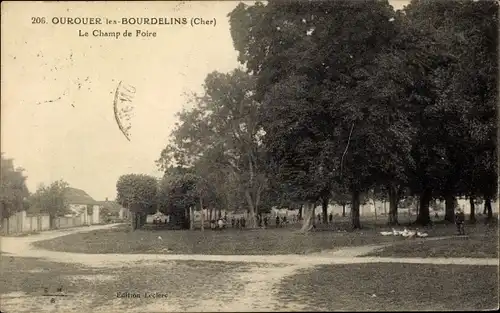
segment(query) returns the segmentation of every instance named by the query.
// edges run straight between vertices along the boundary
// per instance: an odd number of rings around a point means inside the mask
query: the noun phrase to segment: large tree
[[[60,216],[64,216],[65,214],[69,213],[69,204],[67,200],[66,193],[68,189],[69,184],[63,180],[59,180],[54,182],[47,186],[43,184],[39,185],[35,193],[30,197],[30,201],[33,208],[42,212],[50,214],[50,226],[51,228],[55,227],[55,219]]]
[[[132,229],[134,230],[142,227],[145,223],[147,214],[153,214],[157,209],[157,202],[158,180],[154,177],[143,174],[127,174],[119,177],[116,185],[117,191],[117,202],[124,207],[130,210],[132,214]]]
[[[464,1],[442,2],[426,1],[412,1],[405,11],[404,19],[406,27],[414,30],[412,34],[420,37],[420,49],[427,57],[418,61],[425,65],[417,94],[416,108],[419,127],[418,135],[413,148],[413,155],[417,164],[412,187],[421,197],[418,222],[425,224],[429,222],[429,201],[434,197],[444,198],[447,204],[445,218],[452,222],[456,196],[468,196],[473,198],[484,190],[490,195],[494,194],[496,179],[481,179],[496,176],[496,118],[498,59],[497,49],[498,35],[498,1]]]
[[[26,183],[26,178],[23,174],[23,170],[20,168],[15,168],[14,165],[13,160],[5,158],[2,153],[1,158],[1,169],[0,173],[1,177],[0,182],[0,221],[10,216],[15,212],[23,210],[24,208],[25,199],[30,195]]]
[[[258,79],[257,88],[257,99],[263,103],[261,122],[265,131],[264,144],[273,157],[272,163],[276,168],[278,175],[296,189],[297,200],[309,202],[311,207],[320,199],[327,203],[334,184],[347,185],[352,199],[352,225],[356,228],[361,226],[359,216],[360,195],[377,182],[397,187],[405,181],[405,170],[407,165],[413,131],[409,114],[405,113],[406,90],[404,85],[393,82],[399,69],[388,62],[397,61],[398,55],[391,55],[400,23],[394,23],[395,13],[387,1],[336,1],[332,2],[294,2],[285,4],[274,2],[249,6],[241,4],[230,14],[231,30],[235,47],[239,52],[239,59]]]
[[[237,194],[242,194],[248,208],[250,220],[250,226],[255,226],[255,215],[259,210],[261,196],[266,187],[266,181],[262,148],[260,139],[261,135],[257,122],[257,116],[259,105],[254,99],[255,83],[254,78],[240,70],[236,70],[226,74],[215,72],[209,74],[205,80],[204,92],[201,96],[193,95],[191,99],[192,108],[186,109],[178,114],[180,121],[172,133],[172,141],[162,152],[158,163],[164,169],[171,165],[177,165],[191,167],[196,167],[198,174],[208,180],[219,180],[222,175],[228,181],[235,182],[239,188]],[[206,176],[207,168],[211,168],[213,173],[218,172],[217,179]],[[223,189],[231,193],[230,186],[218,184],[220,193]],[[226,199],[232,198],[228,194]]]

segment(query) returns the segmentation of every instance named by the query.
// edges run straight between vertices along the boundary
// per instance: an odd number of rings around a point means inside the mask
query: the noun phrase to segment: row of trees
[[[210,219],[216,208],[219,208],[218,214],[220,218],[222,204],[219,200],[212,185],[209,185],[205,179],[199,176],[193,170],[180,167],[171,167],[167,169],[167,174],[160,180],[148,175],[140,174],[132,174],[122,175],[117,182],[117,202],[126,208],[130,210],[132,217],[132,227],[134,230],[140,228],[145,224],[147,215],[155,213],[158,211],[170,215],[172,222],[184,228],[194,228],[194,210],[206,209],[210,209]],[[202,214],[202,230],[204,224]]]
[[[69,210],[67,201],[65,195],[66,190],[70,186],[63,180],[56,181],[47,186],[43,184],[39,185],[35,193],[30,193],[26,185],[26,177],[22,168],[14,168],[14,159],[5,158],[3,154],[1,156],[1,174],[0,205],[0,221],[13,215],[14,213],[25,210],[31,213],[46,213],[50,215],[50,224],[53,228],[55,218],[66,214]]]
[[[389,199],[390,223],[397,223],[397,205],[406,195],[419,197],[418,223],[425,225],[430,222],[429,203],[434,199],[446,199],[446,220],[452,221],[457,196],[467,196],[471,202],[473,220],[475,198],[484,198],[488,216],[492,216],[491,202],[495,199],[497,186],[496,119],[497,87],[498,2],[465,0],[446,2],[414,0],[404,10],[394,11],[387,1],[362,1],[274,2],[238,5],[229,15],[233,41],[241,63],[246,70],[238,69],[226,74],[215,72],[206,77],[203,94],[190,95],[190,107],[182,111],[170,142],[162,152],[158,164],[170,177],[172,165],[185,168],[202,181],[209,182],[218,201],[227,207],[247,206],[250,216],[250,225],[255,225],[255,214],[266,207],[274,205],[306,205],[304,230],[310,227],[316,204],[322,203],[324,212],[333,198],[351,204],[352,227],[360,228],[359,209],[362,195],[368,193]]]

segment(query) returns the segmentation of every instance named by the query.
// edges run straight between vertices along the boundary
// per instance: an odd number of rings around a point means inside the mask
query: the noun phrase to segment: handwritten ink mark
[[[60,96],[54,99],[41,102],[38,102],[37,105],[48,103],[53,103],[58,101],[62,99],[62,97],[66,95],[67,92],[65,91],[62,96]]]
[[[130,116],[129,112],[132,110],[132,106],[126,106],[123,108],[118,109],[118,104],[122,105],[127,102],[131,103],[133,99],[134,95],[136,91],[135,87],[128,85],[129,86],[123,85],[122,81],[120,81],[116,90],[115,94],[115,98],[113,104],[115,119],[120,130],[128,141],[130,141],[130,137],[129,130],[131,129],[130,120]],[[122,118],[125,117],[125,121],[129,123],[125,128],[122,122]]]

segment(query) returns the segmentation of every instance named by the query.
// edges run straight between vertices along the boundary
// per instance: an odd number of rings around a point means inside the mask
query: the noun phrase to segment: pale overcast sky
[[[182,5],[176,2],[151,3],[139,2],[60,3],[52,2],[2,2],[1,25],[1,151],[14,160],[16,166],[24,167],[30,192],[34,192],[38,184],[63,179],[73,187],[84,190],[97,200],[116,198],[116,181],[121,174],[142,173],[160,176],[154,162],[164,147],[175,122],[175,113],[182,109],[184,102],[183,92],[199,91],[206,75],[213,70],[227,72],[238,66],[237,54],[232,45],[227,14],[240,2],[236,1],[209,2],[187,2]],[[111,18],[134,17],[199,17],[216,20],[216,26],[164,25],[160,26],[86,25],[32,25],[32,17],[64,17],[70,16]],[[120,80],[136,87],[130,142],[126,140],[116,125],[113,112],[114,92]],[[79,29],[90,32],[94,29],[117,31],[144,29],[158,32],[155,38],[115,38],[78,37]],[[389,1],[398,10],[409,1]]]

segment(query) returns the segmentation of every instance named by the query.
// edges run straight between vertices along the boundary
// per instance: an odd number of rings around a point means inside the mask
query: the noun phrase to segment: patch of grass
[[[478,310],[498,308],[499,299],[498,294],[498,268],[490,266],[475,266],[447,265],[443,266],[411,264],[352,264],[350,265],[335,265],[321,266],[284,279],[281,284],[279,296],[282,301],[296,301],[306,303],[306,310],[317,311],[366,311],[447,310]]]
[[[70,264],[49,262],[44,260],[33,258],[22,258],[14,257],[2,254],[0,261],[0,271],[2,275],[0,277],[0,294],[17,291],[35,295],[44,293],[44,288],[49,288],[51,292],[65,282],[60,278],[64,275],[83,275],[96,273],[95,271]],[[71,288],[68,284],[66,287]]]
[[[373,252],[365,256],[396,257],[464,257],[487,258],[499,258],[499,243],[498,228],[496,227],[481,225],[469,225],[466,229],[468,235],[464,237],[455,237],[438,240],[411,240],[411,239],[396,243],[381,250]],[[447,227],[441,226],[435,228],[435,233],[439,233],[442,235],[455,235],[454,226]],[[450,233],[444,231],[450,229]]]
[[[30,297],[19,299],[27,301],[35,296],[42,296],[46,287],[51,294],[57,293],[57,288],[62,288],[63,292],[69,296],[68,302],[78,299],[80,306],[88,306],[87,311],[91,312],[93,308],[99,308],[117,305],[124,309],[150,304],[153,301],[162,301],[162,299],[130,299],[117,297],[118,292],[138,293],[142,294],[146,292],[153,293],[157,292],[168,295],[168,301],[179,304],[187,309],[195,304],[200,299],[231,299],[231,295],[244,287],[237,279],[238,274],[247,270],[251,264],[189,261],[179,261],[159,262],[153,265],[107,269],[96,269],[76,266],[69,264],[55,263],[33,258],[3,257],[0,260],[1,269],[0,288],[0,295],[15,292],[24,292]],[[50,297],[42,297],[43,302],[33,304],[27,311],[40,308],[48,303]],[[8,298],[4,298],[2,305],[7,311],[7,307],[17,308],[18,302],[10,303]],[[78,311],[83,311],[85,307],[77,307]],[[60,297],[56,301],[62,301]]]
[[[467,238],[454,238],[430,241],[411,241],[396,244],[375,252],[365,255],[368,256],[391,257],[451,257],[449,258],[458,257],[489,258],[499,258],[498,247],[498,237],[494,238],[488,237],[469,237]]]
[[[35,243],[37,247],[50,250],[87,253],[131,253],[218,254],[224,255],[239,254],[257,255],[264,254],[304,254],[342,247],[393,242],[401,238],[379,236],[375,231],[365,230],[350,232],[318,231],[304,234],[296,231],[284,228],[245,230],[228,229],[221,231],[204,230],[205,232],[184,230],[147,230],[129,231],[119,228],[73,234]]]

